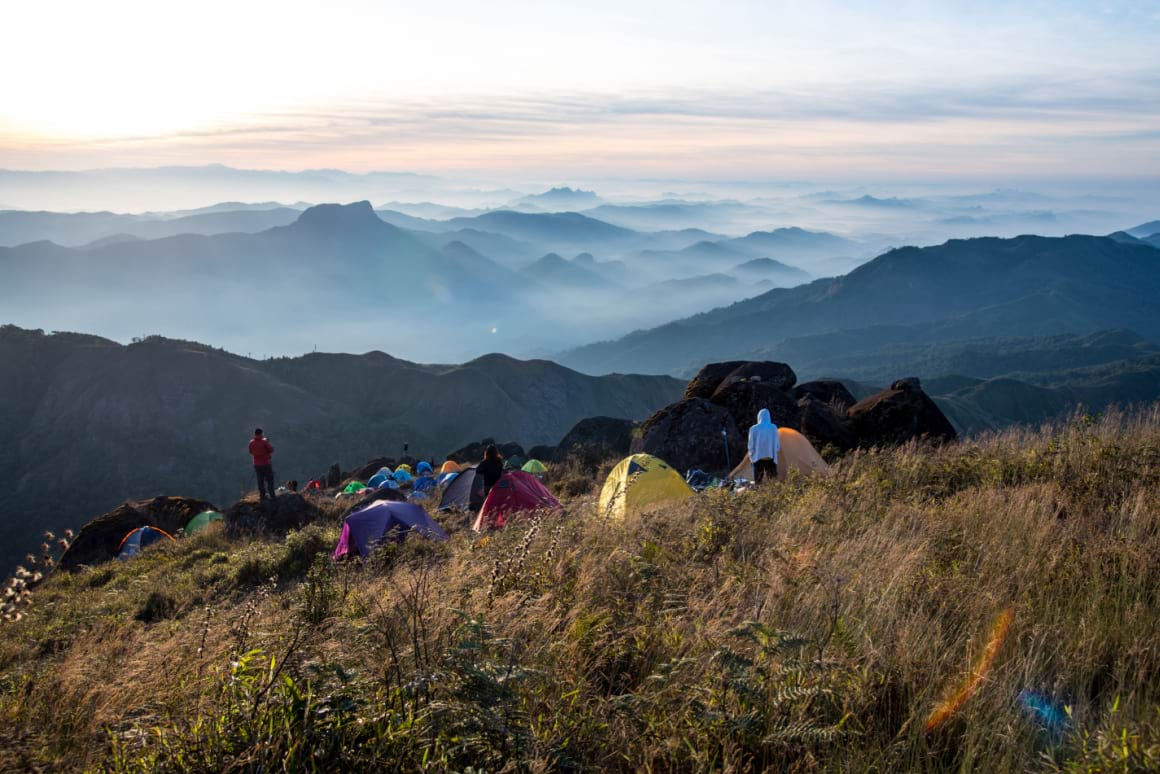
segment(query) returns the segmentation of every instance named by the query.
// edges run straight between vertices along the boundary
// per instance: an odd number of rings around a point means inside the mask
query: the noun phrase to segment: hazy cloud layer
[[[303,2],[225,4],[210,0],[196,8],[123,1],[98,5],[48,1],[10,9],[11,38],[0,54],[3,71],[21,74],[0,83],[0,167],[42,169],[222,162],[245,167],[403,169],[489,176],[619,176],[856,179],[1059,175],[1146,176],[1160,173],[1160,2],[913,3],[909,2],[717,3],[593,2],[585,4],[433,2],[422,10],[354,0],[321,7]]]

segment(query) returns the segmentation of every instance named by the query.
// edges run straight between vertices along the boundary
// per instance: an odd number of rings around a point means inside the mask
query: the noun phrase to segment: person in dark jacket
[[[504,459],[494,444],[487,446],[483,460],[477,465],[476,474],[483,479],[483,495],[485,499],[491,489],[502,477],[504,470]]]
[[[265,500],[268,496],[272,501],[275,496],[274,474],[272,466],[272,456],[274,452],[274,448],[265,436],[261,427],[254,430],[254,435],[249,444],[249,452],[252,457],[255,471],[257,477],[260,499]]]

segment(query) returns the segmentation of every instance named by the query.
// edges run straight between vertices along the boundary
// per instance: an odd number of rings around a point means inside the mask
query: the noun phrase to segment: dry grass
[[[937,450],[919,447],[847,457],[829,477],[793,481],[743,495],[713,493],[646,518],[611,524],[597,518],[590,493],[570,499],[566,515],[545,517],[478,540],[459,518],[440,517],[452,533],[445,546],[412,539],[361,568],[334,567],[317,555],[337,538],[336,524],[314,525],[287,538],[230,543],[214,532],[148,552],[137,560],[47,581],[25,620],[0,628],[0,766],[130,770],[323,769],[750,771],[1141,770],[1160,766],[1160,410],[1082,418],[1049,429],[1013,431]],[[561,471],[560,480],[584,479],[581,471]]]

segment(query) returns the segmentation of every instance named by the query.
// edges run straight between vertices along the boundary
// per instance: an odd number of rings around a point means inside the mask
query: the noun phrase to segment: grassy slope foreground
[[[129,770],[701,770],[880,771],[1139,770],[1160,767],[1160,408],[1130,417],[1111,415],[1034,431],[1011,431],[938,450],[915,448],[849,457],[830,475],[742,495],[714,494],[624,524],[601,521],[589,494],[571,498],[566,514],[524,523],[479,541],[458,522],[448,545],[411,540],[362,567],[334,566],[325,558],[337,536],[337,523],[321,523],[284,537],[231,541],[214,532],[42,584],[24,620],[0,626],[0,769],[35,767]]]

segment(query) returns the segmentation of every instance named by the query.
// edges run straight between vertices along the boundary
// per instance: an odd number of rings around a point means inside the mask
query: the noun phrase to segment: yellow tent
[[[790,428],[782,427],[778,430],[780,446],[778,461],[778,481],[785,481],[790,470],[797,470],[804,474],[827,471],[829,466],[813,447],[807,438],[797,431]],[[747,453],[743,460],[730,474],[730,478],[743,478],[753,481],[755,477],[752,463]]]
[[[440,469],[441,474],[453,472],[461,472],[461,466],[455,462],[447,459],[443,464]]]
[[[603,487],[599,500],[599,514],[622,519],[628,512],[642,512],[660,504],[686,499],[695,493],[678,473],[662,460],[647,454],[634,454],[624,459],[612,469]]]

